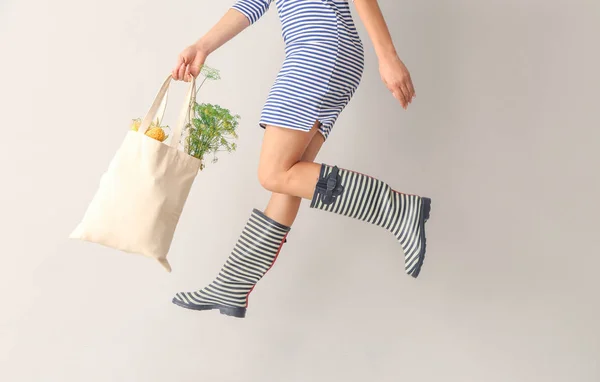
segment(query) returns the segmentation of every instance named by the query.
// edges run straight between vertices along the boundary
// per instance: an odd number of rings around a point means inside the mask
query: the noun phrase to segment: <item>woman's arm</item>
[[[415,92],[410,75],[405,65],[399,58],[395,48],[390,34],[377,0],[355,0],[354,2],[359,16],[362,21],[373,44],[377,56],[379,60],[379,68],[381,77],[383,81],[388,88],[405,109],[415,96]]]
[[[232,7],[207,33],[196,42],[185,49],[178,57],[177,63],[172,72],[173,79],[180,80],[191,81],[191,74],[195,77],[199,76],[200,69],[209,55],[259,19],[269,8],[270,0],[239,0]]]
[[[212,29],[202,38],[198,42],[201,47],[209,54],[217,49],[230,40],[249,26],[259,20],[265,14],[268,9],[270,4],[270,0],[238,0],[232,7]]]

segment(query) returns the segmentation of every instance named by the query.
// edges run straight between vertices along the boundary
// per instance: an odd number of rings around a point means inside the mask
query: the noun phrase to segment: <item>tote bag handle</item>
[[[193,105],[195,101],[196,91],[196,80],[194,77],[191,82],[182,107],[178,121],[170,136],[170,146],[177,149],[187,119],[191,117]],[[152,105],[143,119],[138,132],[142,134],[145,134],[151,123],[159,112],[163,115],[166,104],[166,99],[169,87],[173,77],[169,75],[164,82],[157,94]]]

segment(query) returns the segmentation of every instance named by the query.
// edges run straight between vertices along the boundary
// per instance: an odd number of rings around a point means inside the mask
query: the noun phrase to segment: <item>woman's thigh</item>
[[[266,177],[274,173],[285,172],[298,162],[302,160],[310,145],[314,137],[320,135],[318,132],[319,123],[317,120],[312,129],[308,132],[267,125],[265,131],[260,155],[259,170],[259,174],[262,174],[261,178]]]
[[[306,132],[267,125],[261,150],[258,174],[261,185],[269,191],[308,198],[312,191],[310,184],[304,184],[304,177],[315,172],[309,168],[308,175],[304,168],[314,164],[310,162],[302,162],[305,153],[314,137],[322,134],[318,133],[319,124],[316,120],[313,128],[308,132]]]

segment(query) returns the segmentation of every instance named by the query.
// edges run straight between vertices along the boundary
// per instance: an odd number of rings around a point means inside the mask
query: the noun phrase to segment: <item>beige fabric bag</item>
[[[200,166],[200,160],[178,150],[179,143],[185,124],[191,117],[192,107],[195,100],[195,80],[191,83],[177,124],[171,132],[169,145],[158,141],[144,134],[158,113],[162,113],[166,104],[167,91],[172,80],[170,75],[160,89],[150,109],[144,118],[137,132],[129,131],[108,168],[101,178],[99,187],[81,222],[69,237],[100,244],[127,252],[140,254],[157,259],[169,273],[172,269],[166,258],[182,210]]]

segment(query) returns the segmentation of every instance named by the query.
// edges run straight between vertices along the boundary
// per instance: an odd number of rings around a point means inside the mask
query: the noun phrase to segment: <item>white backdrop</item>
[[[261,108],[284,55],[275,9],[206,62],[222,71],[222,81],[206,84],[201,99],[228,107],[242,116],[238,151],[204,170],[196,180],[169,255],[174,271],[169,275],[154,261],[67,239],[91,199],[100,177],[123,138],[131,118],[142,116],[179,51],[204,33],[233,2],[124,0],[92,1],[0,1],[0,47],[2,136],[0,154],[2,173],[0,228],[4,263],[0,270],[0,380],[14,382],[197,381],[234,382],[308,381],[593,382],[600,380],[599,286],[599,164],[600,120],[598,116],[600,5],[596,0],[380,1],[400,53],[412,73],[418,96],[408,112],[402,111],[380,81],[372,48],[358,19],[367,54],[363,84],[342,116],[318,159],[380,177],[399,190],[431,196],[434,204],[428,228],[428,257],[418,281],[405,275],[399,246],[389,234],[372,226],[303,207],[276,265],[253,292],[247,319],[237,320],[213,313],[185,311],[169,303],[174,292],[202,287],[219,271],[253,207],[264,208],[268,197],[258,184],[256,173],[262,130],[256,127]],[[182,99],[185,86],[178,84],[171,93],[172,106]]]

